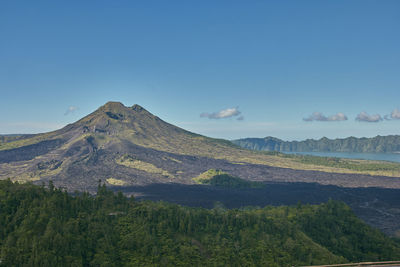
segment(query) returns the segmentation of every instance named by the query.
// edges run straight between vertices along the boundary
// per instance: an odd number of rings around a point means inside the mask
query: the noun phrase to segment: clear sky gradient
[[[34,133],[57,129],[86,115],[108,101],[120,101],[128,106],[137,103],[164,120],[184,128],[207,136],[231,139],[245,137],[273,136],[289,140],[328,137],[367,136],[400,134],[400,119],[390,114],[400,108],[400,1],[339,0],[331,1],[126,1],[5,1],[0,2],[0,133]]]

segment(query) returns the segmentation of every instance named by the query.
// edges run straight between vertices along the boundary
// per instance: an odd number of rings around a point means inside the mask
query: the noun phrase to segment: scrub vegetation
[[[197,177],[192,179],[197,183],[221,187],[232,188],[263,188],[265,184],[258,182],[248,181],[240,178],[232,176],[227,173],[220,170],[211,169],[201,174]]]

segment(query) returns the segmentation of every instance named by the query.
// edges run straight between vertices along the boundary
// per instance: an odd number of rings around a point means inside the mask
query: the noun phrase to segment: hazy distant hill
[[[334,139],[334,140],[324,137],[318,140],[309,139],[302,141],[284,141],[280,139],[272,137],[258,138],[247,138],[234,140],[233,143],[247,149],[269,151],[292,152],[356,152],[360,153],[367,152],[400,152],[400,135],[391,135],[389,136],[378,136],[371,138],[362,138],[350,137],[342,139]]]
[[[21,139],[28,138],[34,136],[31,134],[0,134],[0,143],[6,143],[15,141]]]

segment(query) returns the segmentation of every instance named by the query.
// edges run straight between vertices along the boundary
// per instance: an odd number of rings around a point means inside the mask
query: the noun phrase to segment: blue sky
[[[0,1],[0,133],[27,133],[54,130],[85,116],[107,101],[120,101],[129,106],[139,104],[166,121],[195,132],[213,137],[228,138],[276,136],[287,140],[326,137],[368,136],[400,134],[400,118],[395,110],[400,108],[400,1],[339,0],[335,1],[104,1],[13,1]]]

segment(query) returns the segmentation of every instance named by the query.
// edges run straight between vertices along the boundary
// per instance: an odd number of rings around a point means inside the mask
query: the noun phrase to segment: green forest
[[[97,195],[76,192],[71,194],[54,187],[51,182],[45,186],[13,183],[9,180],[0,181],[0,266],[200,266],[292,266],[366,261],[395,260],[400,259],[400,241],[390,238],[366,225],[354,215],[350,208],[341,202],[332,201],[319,205],[304,205],[256,208],[226,209],[218,204],[214,209],[192,208],[161,202],[139,201],[111,191],[99,182]]]

